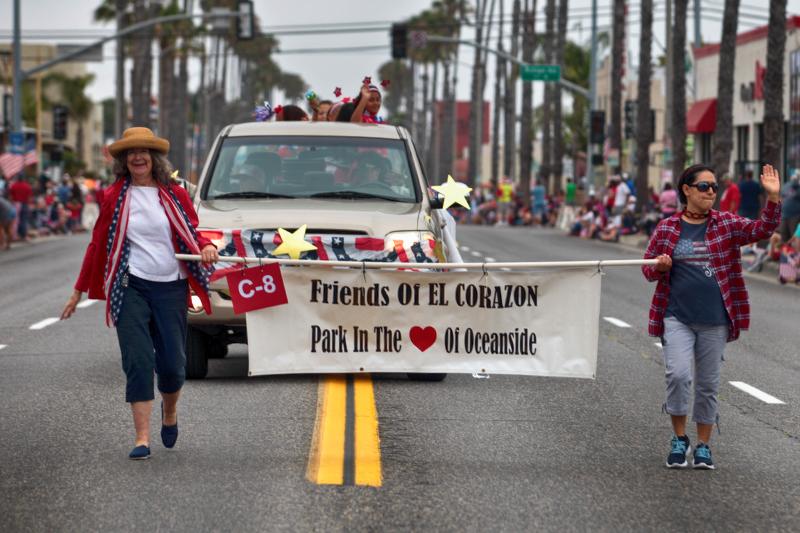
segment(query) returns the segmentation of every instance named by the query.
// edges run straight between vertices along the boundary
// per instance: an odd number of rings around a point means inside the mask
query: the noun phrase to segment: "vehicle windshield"
[[[404,142],[398,139],[349,138],[324,136],[283,137],[271,136],[267,137],[254,137],[226,138],[218,154],[208,186],[204,188],[203,199],[228,198],[256,199],[261,198],[314,198],[379,199],[401,202],[418,202],[421,194],[416,185]]]

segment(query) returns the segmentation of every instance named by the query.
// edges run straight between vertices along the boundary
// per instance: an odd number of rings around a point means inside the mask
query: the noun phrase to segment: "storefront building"
[[[764,76],[766,72],[767,40],[767,25],[738,34],[737,38],[734,74],[733,123],[733,149],[729,169],[737,180],[749,172],[758,177],[763,157]],[[717,82],[720,44],[711,44],[693,49],[697,71],[697,99],[687,110],[687,132],[695,135],[695,161],[710,163],[717,108]],[[783,149],[781,157],[781,175],[785,181],[800,168],[800,15],[787,18],[786,31],[786,50],[784,66],[784,93],[783,97],[784,135]]]

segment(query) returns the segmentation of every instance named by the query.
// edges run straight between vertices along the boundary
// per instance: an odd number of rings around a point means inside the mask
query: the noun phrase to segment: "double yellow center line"
[[[362,374],[354,375],[328,375],[320,380],[315,424],[307,472],[309,481],[319,484],[380,486],[382,482],[377,414],[372,381],[369,375]]]

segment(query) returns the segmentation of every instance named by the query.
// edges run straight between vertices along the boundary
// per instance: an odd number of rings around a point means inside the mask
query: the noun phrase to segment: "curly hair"
[[[163,185],[167,185],[170,183],[173,166],[164,154],[151,149],[149,151],[152,162],[152,174],[157,183]],[[130,177],[130,172],[127,165],[127,159],[128,149],[118,154],[114,159],[112,168],[112,172],[117,180]]]

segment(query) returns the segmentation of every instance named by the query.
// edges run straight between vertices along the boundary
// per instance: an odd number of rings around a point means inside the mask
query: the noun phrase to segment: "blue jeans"
[[[728,335],[728,325],[690,325],[684,324],[674,317],[665,317],[664,322],[664,334],[662,338],[663,354],[666,373],[666,400],[665,409],[668,414],[678,416],[687,416],[694,377],[694,392],[693,421],[702,424],[713,424],[717,421],[718,402],[717,398],[719,387],[721,366]]]
[[[149,401],[154,399],[154,371],[158,378],[158,390],[163,393],[173,393],[180,390],[185,380],[185,346],[187,327],[187,308],[188,286],[187,279],[167,282],[154,282],[129,275],[129,285],[124,290],[122,305],[116,327],[122,358],[122,367],[126,376],[126,402]]]

